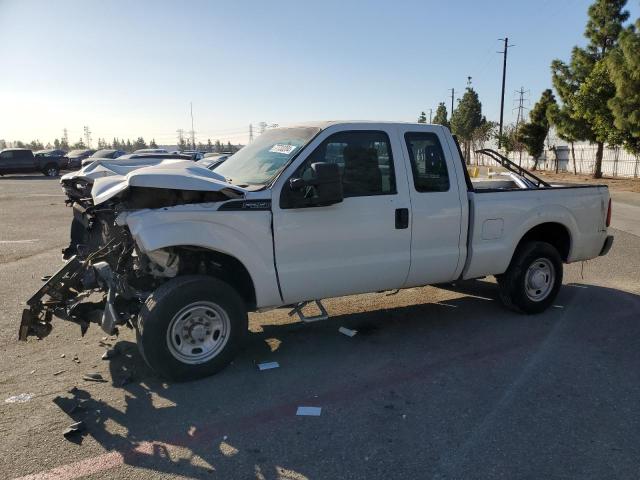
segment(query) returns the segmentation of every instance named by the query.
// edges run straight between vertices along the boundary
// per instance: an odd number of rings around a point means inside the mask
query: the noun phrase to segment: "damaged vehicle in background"
[[[140,353],[151,368],[171,380],[186,380],[211,375],[228,364],[241,346],[248,329],[247,312],[286,307],[303,321],[315,321],[328,317],[320,301],[325,298],[451,282],[495,275],[500,298],[510,308],[528,314],[540,313],[552,304],[562,284],[563,264],[590,259],[608,253],[614,238],[606,233],[612,211],[607,186],[550,185],[491,150],[483,152],[498,163],[503,174],[471,179],[455,139],[444,126],[396,123],[328,122],[268,130],[211,172],[191,162],[165,162],[94,180],[89,205],[80,215],[87,242],[77,245],[77,253],[26,302],[18,338],[44,337],[51,331],[53,316],[80,324],[82,333],[94,322],[110,335],[123,325],[135,329]],[[313,301],[322,313],[308,318],[303,308]]]

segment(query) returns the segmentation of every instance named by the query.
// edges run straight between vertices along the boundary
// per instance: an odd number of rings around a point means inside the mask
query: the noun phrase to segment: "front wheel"
[[[555,299],[562,284],[563,270],[562,260],[556,248],[546,242],[532,241],[519,246],[506,272],[497,277],[501,301],[507,306],[528,314],[540,313],[549,307]]]
[[[59,168],[57,165],[53,164],[49,164],[44,167],[43,171],[44,175],[48,176],[49,177],[57,177],[59,174]]]
[[[147,364],[155,371],[163,376],[176,381],[192,380],[212,375],[231,362],[244,339],[248,328],[247,312],[242,299],[236,291],[226,283],[212,277],[201,275],[190,275],[175,278],[160,286],[147,300],[139,315],[136,328],[138,345],[141,353]]]

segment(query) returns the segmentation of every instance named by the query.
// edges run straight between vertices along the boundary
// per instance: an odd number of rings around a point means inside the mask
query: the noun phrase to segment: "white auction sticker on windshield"
[[[296,147],[295,145],[281,144],[276,144],[268,151],[272,152],[277,153],[287,154],[286,155],[290,154],[294,151]]]

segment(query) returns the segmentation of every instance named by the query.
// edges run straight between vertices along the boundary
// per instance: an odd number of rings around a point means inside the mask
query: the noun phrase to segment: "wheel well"
[[[569,256],[571,245],[571,238],[568,229],[560,223],[548,222],[536,226],[531,229],[523,236],[518,245],[518,247],[528,241],[542,241],[553,245],[558,251],[563,261],[566,262]]]
[[[236,258],[230,255],[200,247],[190,246],[182,246],[180,247],[173,247],[174,252],[180,257],[180,269],[179,274],[205,274],[213,276],[231,285],[240,295],[243,299],[249,311],[256,309],[256,301],[255,288],[251,277],[245,266]]]

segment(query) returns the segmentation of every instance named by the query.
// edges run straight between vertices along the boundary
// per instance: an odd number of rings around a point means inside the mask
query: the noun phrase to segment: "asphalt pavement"
[[[41,341],[16,342],[17,325],[24,300],[41,284],[40,278],[61,266],[60,251],[66,244],[70,214],[56,180],[28,176],[0,178],[0,469],[3,478],[178,478],[263,479],[603,479],[638,479],[640,475],[640,238],[638,234],[640,194],[614,195],[614,246],[608,256],[566,267],[564,285],[553,308],[537,316],[518,315],[501,307],[492,278],[440,288],[414,288],[391,294],[360,295],[326,301],[331,319],[304,326],[281,310],[251,316],[248,344],[231,366],[216,376],[192,383],[168,384],[148,370],[137,351],[132,331],[124,329],[118,337],[109,337],[93,326],[84,338],[74,324],[57,322],[52,335]],[[85,431],[69,441],[61,433],[76,421],[84,421]],[[322,407],[320,417],[295,416],[298,406]],[[279,368],[259,372],[257,362],[279,361]],[[110,361],[100,360],[107,348],[117,348],[118,355]],[[341,325],[359,331],[351,338],[337,332]],[[85,374],[100,373],[105,382],[83,380]],[[6,399],[25,393],[25,403],[6,403]]]

